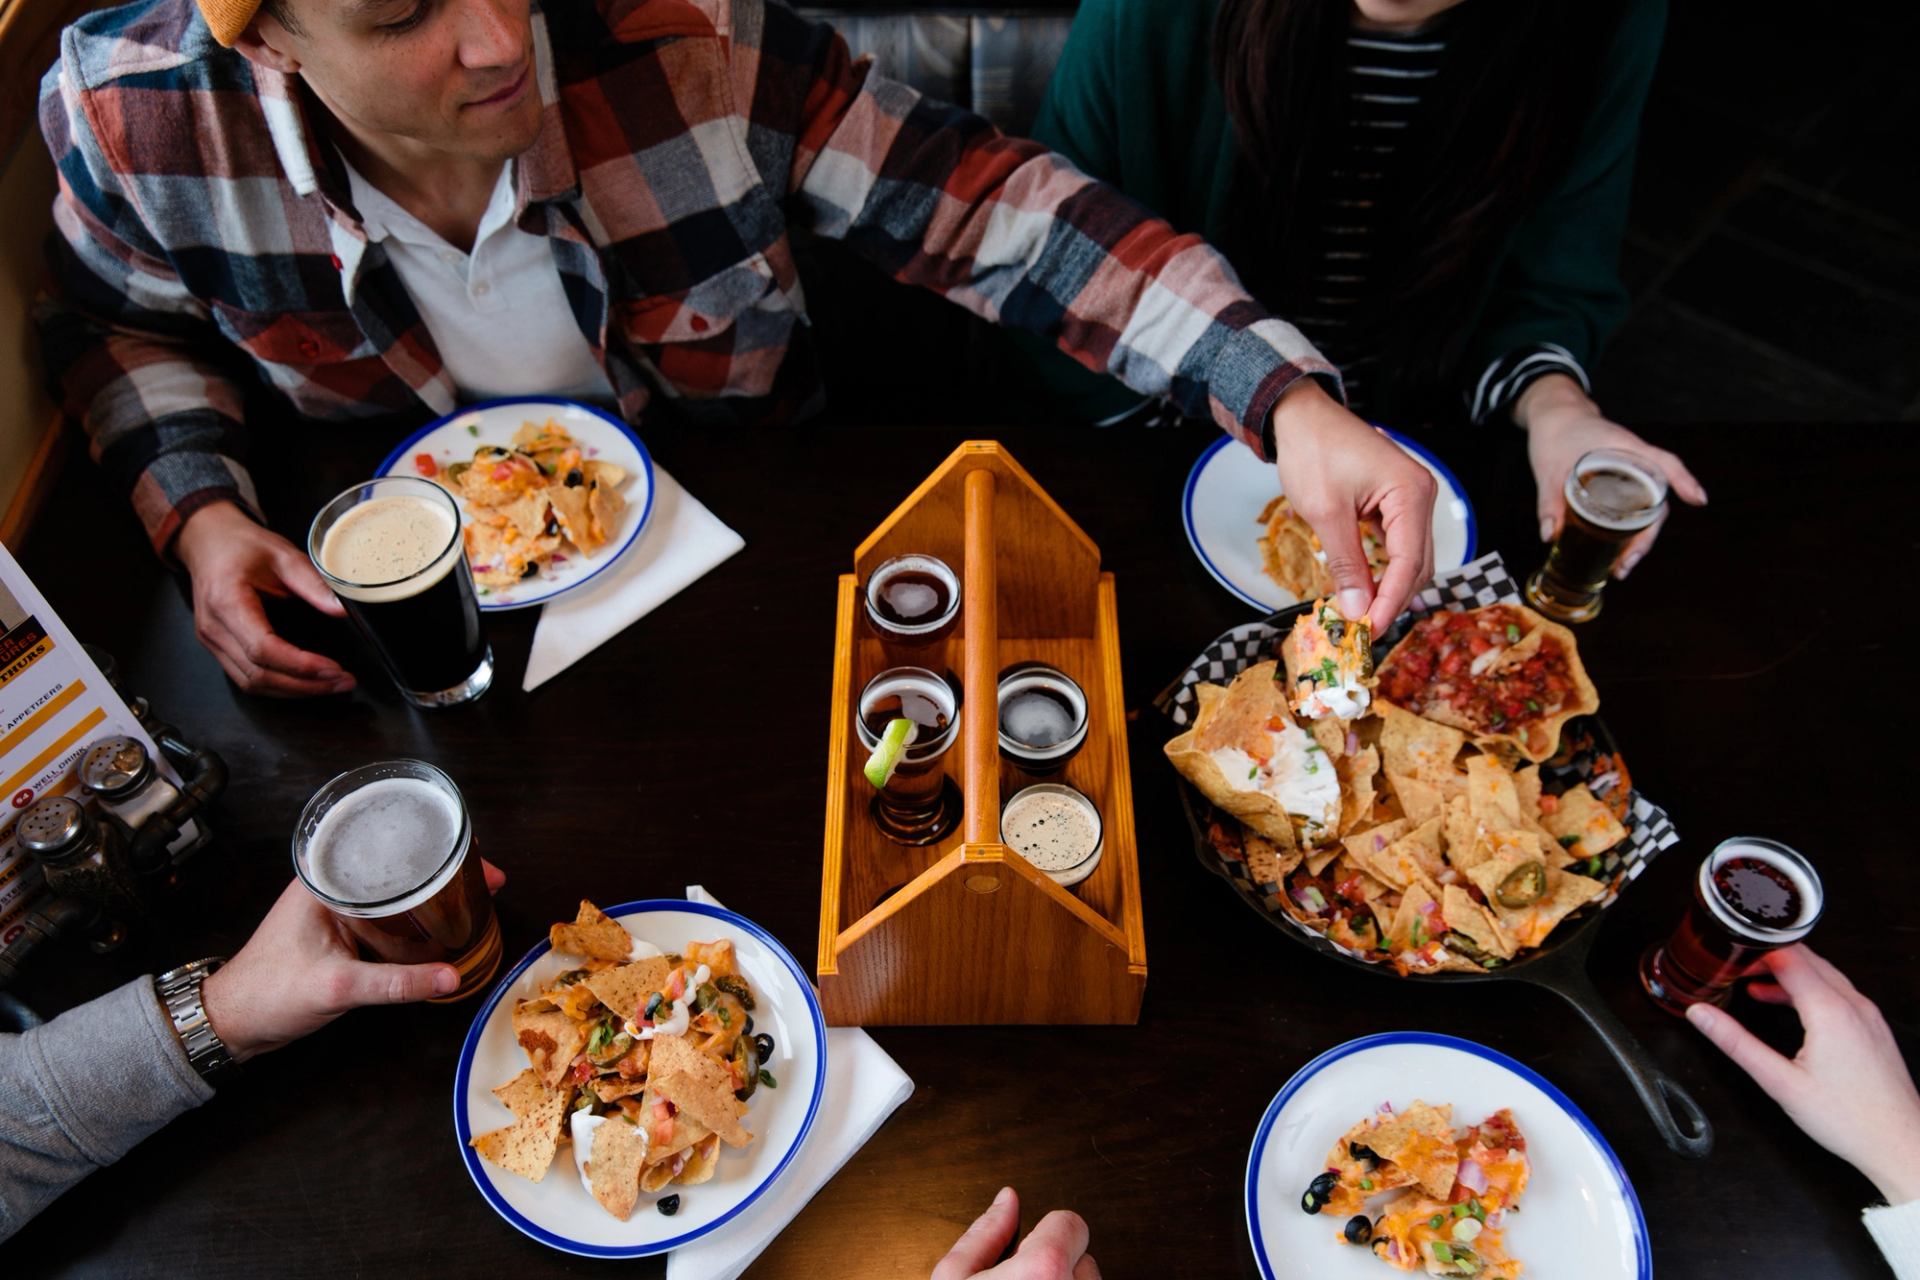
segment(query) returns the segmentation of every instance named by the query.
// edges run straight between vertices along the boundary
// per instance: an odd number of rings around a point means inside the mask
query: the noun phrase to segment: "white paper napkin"
[[[591,586],[544,605],[531,648],[522,690],[530,691],[562,671],[743,548],[745,541],[657,464],[654,468],[654,510],[638,544]]]
[[[874,1134],[889,1115],[910,1097],[914,1083],[863,1029],[830,1027],[827,1034],[829,1064],[820,1109],[802,1152],[774,1187],[725,1227],[668,1254],[667,1280],[735,1280],[812,1198]],[[716,906],[722,905],[700,885],[687,886],[687,899]]]

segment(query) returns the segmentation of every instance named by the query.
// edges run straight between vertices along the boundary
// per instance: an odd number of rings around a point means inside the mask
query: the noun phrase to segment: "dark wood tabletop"
[[[359,692],[323,701],[278,702],[237,694],[194,639],[186,600],[90,465],[72,463],[22,553],[29,571],[77,633],[119,656],[127,685],[232,767],[214,846],[191,864],[161,933],[105,958],[70,948],[38,954],[19,992],[47,1014],[160,966],[237,948],[290,875],[287,835],[306,796],[339,769],[395,754],[435,760],[465,789],[483,852],[511,877],[497,904],[512,958],[578,901],[678,895],[694,881],[775,933],[809,968],[815,958],[835,579],[860,539],[963,437],[999,437],[1093,537],[1117,580],[1151,980],[1137,1028],[875,1029],[875,1038],[915,1080],[914,1095],[760,1258],[753,1277],[922,1276],[1004,1182],[1021,1191],[1026,1227],[1048,1208],[1070,1205],[1088,1220],[1106,1276],[1255,1276],[1241,1198],[1248,1148],[1261,1113],[1290,1074],[1326,1048],[1371,1032],[1418,1028],[1467,1037],[1511,1055],[1560,1087],[1600,1126],[1634,1181],[1661,1276],[1870,1277],[1887,1274],[1858,1218],[1870,1185],[1809,1140],[1689,1026],[1655,1009],[1637,988],[1635,957],[1676,923],[1698,858],[1729,834],[1767,834],[1809,853],[1833,895],[1812,941],[1884,1007],[1911,1061],[1919,1057],[1920,858],[1914,856],[1915,698],[1882,665],[1912,608],[1911,482],[1920,456],[1910,432],[1837,426],[1677,428],[1646,433],[1688,457],[1713,496],[1708,510],[1676,510],[1658,548],[1578,636],[1610,725],[1643,792],[1669,809],[1682,836],[1609,912],[1590,963],[1594,983],[1655,1059],[1705,1106],[1719,1137],[1711,1158],[1690,1163],[1667,1151],[1604,1047],[1557,996],[1514,983],[1434,990],[1345,970],[1288,943],[1196,862],[1150,699],[1208,639],[1251,613],[1210,579],[1186,544],[1178,511],[1183,481],[1207,431],[810,427],[754,433],[648,430],[653,456],[746,537],[746,550],[531,696],[519,688],[535,617],[523,612],[489,620],[500,677],[477,705],[429,714],[402,706],[347,626],[286,613],[294,637],[349,659],[363,677]],[[0,1250],[7,1275],[544,1275],[612,1269],[545,1249],[497,1218],[468,1181],[449,1118],[455,1059],[476,1005],[368,1009],[248,1067],[244,1079],[71,1192]],[[1519,433],[1491,428],[1436,439],[1477,505],[1482,541],[1523,574],[1541,557]],[[368,472],[394,437],[339,433],[261,472],[279,524],[297,532],[331,488]],[[1798,1044],[1793,1015],[1740,999],[1734,1009],[1777,1045]]]

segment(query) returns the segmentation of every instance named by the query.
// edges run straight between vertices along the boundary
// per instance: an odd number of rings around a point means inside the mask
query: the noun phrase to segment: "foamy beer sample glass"
[[[376,652],[406,700],[420,707],[448,706],[476,699],[489,688],[494,670],[465,553],[457,503],[445,489],[431,481],[410,477],[385,477],[354,486],[326,504],[314,521],[309,534],[310,558]]]
[[[454,966],[462,979],[454,992],[436,1001],[456,1001],[478,992],[493,978],[502,957],[501,935],[461,792],[444,772],[422,761],[404,759],[366,765],[337,775],[309,799],[293,835],[292,848],[295,871],[306,888],[339,918],[367,952],[380,959],[400,963],[444,962]]]
[[[1663,475],[1648,461],[1626,451],[1600,448],[1581,456],[1569,473],[1564,485],[1566,511],[1560,530],[1544,564],[1525,584],[1528,602],[1543,614],[1562,622],[1583,622],[1596,616],[1602,608],[1602,592],[1616,563],[1633,538],[1658,520],[1667,507],[1667,484]]]

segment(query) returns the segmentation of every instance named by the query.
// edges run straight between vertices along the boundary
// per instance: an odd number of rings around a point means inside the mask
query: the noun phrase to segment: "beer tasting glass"
[[[1532,606],[1554,620],[1573,624],[1590,620],[1602,610],[1602,592],[1617,561],[1633,538],[1658,520],[1667,507],[1667,484],[1663,475],[1647,461],[1631,453],[1613,449],[1597,449],[1582,456],[1568,474],[1564,488],[1566,510],[1560,530],[1543,565],[1526,583],[1526,597]]]
[[[998,738],[1001,757],[1029,774],[1047,775],[1059,772],[1084,744],[1088,728],[1088,704],[1081,687],[1061,670],[1040,662],[1019,663],[1002,672],[998,682]]]
[[[869,624],[889,654],[911,660],[911,651],[929,649],[947,638],[957,626],[962,595],[956,574],[944,561],[931,555],[909,554],[888,559],[872,572],[865,587],[865,608]]]
[[[308,538],[309,557],[373,648],[408,703],[427,708],[460,704],[481,696],[492,683],[493,665],[466,556],[458,507],[452,495],[432,481],[411,477],[385,477],[353,486],[330,501],[313,521]]]
[[[303,885],[340,920],[366,951],[382,960],[399,963],[444,962],[455,966],[461,982],[454,992],[435,1001],[454,1002],[481,991],[492,979],[502,958],[502,937],[462,795],[447,774],[426,762],[405,759],[365,765],[338,775],[316,792],[302,812],[292,840],[293,865]]]
[[[958,788],[947,780],[941,760],[959,734],[958,702],[953,688],[944,678],[920,667],[896,667],[880,672],[864,687],[859,698],[857,724],[863,758],[877,747],[889,723],[898,717],[912,720],[918,728],[887,782],[873,798],[871,812],[876,825],[887,838],[903,845],[929,845],[953,832],[961,817],[962,801]]]
[[[1671,939],[1646,951],[1640,966],[1641,982],[1656,1004],[1678,1015],[1694,1003],[1724,1004],[1736,980],[1758,956],[1803,939],[1817,922],[1823,907],[1823,889],[1817,872],[1804,856],[1776,841],[1738,836],[1720,843],[1700,865],[1691,904]]]

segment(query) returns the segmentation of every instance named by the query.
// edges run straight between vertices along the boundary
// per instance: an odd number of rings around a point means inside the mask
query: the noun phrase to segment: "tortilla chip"
[[[1370,866],[1373,856],[1402,836],[1413,825],[1406,819],[1400,818],[1355,832],[1343,838],[1342,843],[1347,854],[1362,868]],[[1309,854],[1308,860],[1310,867],[1315,855]],[[1320,874],[1316,868],[1314,874]]]
[[[696,967],[700,964],[707,964],[713,977],[737,975],[734,945],[731,939],[723,939],[710,942],[690,941],[686,944],[685,953],[688,964]]]
[[[1542,813],[1541,825],[1574,858],[1582,859],[1600,854],[1624,840],[1628,833],[1607,807],[1594,797],[1588,787],[1583,783],[1573,786],[1556,798],[1552,811]]]
[[[1265,527],[1258,540],[1264,572],[1298,601],[1310,600],[1330,592],[1333,585],[1330,572],[1319,557],[1320,544],[1308,525],[1293,509],[1288,499],[1282,494],[1271,500],[1262,511],[1258,521]]]
[[[1417,880],[1410,883],[1403,894],[1385,936],[1395,952],[1418,949],[1431,939],[1425,920],[1428,906],[1437,904],[1437,896],[1422,882]],[[1422,940],[1416,944],[1414,940],[1415,923],[1420,925]]]
[[[1441,787],[1431,781],[1412,774],[1387,774],[1388,780],[1405,816],[1416,824],[1441,815],[1446,797]]]
[[[542,1085],[550,1090],[558,1089],[573,1059],[582,1049],[590,1033],[590,1024],[578,1021],[557,1010],[540,1008],[545,1001],[523,1001],[515,1006],[512,1019],[516,1039],[525,1051]]]
[[[582,463],[583,474],[587,479],[598,482],[600,487],[606,489],[618,489],[625,481],[627,474],[625,469],[613,463],[596,459],[589,459]]]
[[[719,1159],[720,1140],[718,1135],[711,1135],[691,1148],[686,1163],[679,1174],[674,1177],[673,1182],[678,1185],[698,1185],[711,1179],[716,1171]]]
[[[1521,827],[1519,797],[1510,772],[1496,758],[1483,754],[1470,757],[1466,760],[1467,792],[1470,813],[1483,830],[1494,831],[1512,830]]]
[[[1163,747],[1168,759],[1209,801],[1285,851],[1297,846],[1294,823],[1277,799],[1265,792],[1243,790],[1226,777],[1211,753],[1232,747],[1260,761],[1272,757],[1272,724],[1292,725],[1283,689],[1274,679],[1277,664],[1269,660],[1244,670],[1227,688],[1202,684],[1196,691],[1201,706],[1192,726]]]
[[[1502,930],[1519,948],[1539,946],[1561,920],[1605,891],[1605,886],[1596,880],[1550,867],[1545,868],[1546,889],[1541,898],[1526,907],[1508,908],[1499,904],[1495,892],[1501,880],[1530,857],[1540,858],[1538,850],[1529,854],[1523,846],[1509,846],[1468,871],[1469,876],[1488,898],[1488,906]],[[1524,833],[1509,833],[1516,839]],[[1536,839],[1529,833],[1525,833],[1527,839]]]
[[[1373,778],[1378,768],[1378,754],[1376,748],[1368,747],[1363,751],[1334,760],[1341,786],[1341,812],[1337,834],[1344,834],[1371,820],[1375,794]]]
[[[1310,721],[1306,726],[1309,733],[1330,759],[1337,761],[1347,754],[1347,738],[1351,722],[1343,722],[1330,716]]]
[[[739,1118],[742,1105],[735,1096],[730,1067],[694,1047],[682,1035],[655,1038],[649,1074],[657,1093],[673,1103],[681,1113],[695,1118],[733,1147],[745,1146],[753,1136],[741,1126]]]
[[[1449,799],[1445,804],[1442,818],[1446,856],[1453,866],[1463,871],[1469,870],[1481,857],[1479,849],[1479,824],[1473,819],[1467,797],[1457,796]]]
[[[1408,831],[1381,850],[1373,853],[1370,861],[1363,863],[1376,877],[1396,887],[1404,888],[1415,881],[1438,881],[1447,868],[1442,855],[1441,820],[1436,817]]]
[[[536,1182],[544,1179],[558,1149],[562,1128],[572,1094],[570,1090],[550,1092],[524,1116],[513,1125],[475,1136],[469,1143],[485,1160]]]
[[[606,915],[590,902],[582,899],[576,919],[572,924],[554,924],[550,929],[550,942],[553,950],[605,960],[626,961],[630,955],[633,939],[623,926]]]
[[[1454,759],[1467,742],[1466,735],[1457,730],[1416,715],[1390,703],[1376,701],[1374,708],[1381,720],[1380,747],[1385,766],[1389,773],[1415,776],[1430,780],[1454,773]]]
[[[585,551],[582,540],[591,538],[590,519],[587,490],[584,485],[568,487],[562,484],[551,487],[546,492],[553,513],[568,541]]]
[[[636,1125],[616,1116],[606,1118],[595,1128],[588,1170],[592,1193],[605,1210],[622,1221],[627,1220],[636,1204],[640,1193],[640,1172],[648,1150],[646,1137]]]
[[[604,547],[617,531],[621,516],[626,504],[621,495],[606,485],[590,480],[586,486],[588,493],[589,528],[592,542],[586,545],[578,544],[583,552],[590,557]]]
[[[509,1110],[517,1120],[523,1120],[538,1110],[547,1100],[551,1091],[545,1086],[532,1068],[528,1068],[512,1079],[491,1091]]]
[[[1443,889],[1442,910],[1450,928],[1464,935],[1484,954],[1510,960],[1517,951],[1514,942],[1501,928],[1496,917],[1484,906],[1477,902],[1461,886],[1449,884]]]
[[[1249,832],[1243,841],[1243,858],[1249,872],[1256,883],[1263,885],[1277,885],[1301,862],[1303,854],[1298,849],[1282,850],[1262,836]]]
[[[1433,1107],[1416,1100],[1410,1107],[1378,1125],[1371,1131],[1366,1145],[1385,1160],[1408,1171],[1424,1190],[1436,1198],[1444,1200],[1450,1196],[1459,1163],[1459,1157],[1450,1120],[1451,1105]]]
[[[584,982],[600,1001],[623,1018],[636,1019],[643,1013],[642,1003],[651,993],[663,990],[674,967],[665,957],[648,957],[639,961],[603,970],[588,977]]]

